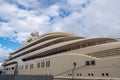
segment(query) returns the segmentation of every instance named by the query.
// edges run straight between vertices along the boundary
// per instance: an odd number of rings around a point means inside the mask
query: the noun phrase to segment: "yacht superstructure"
[[[10,54],[9,58],[5,60],[5,61],[3,64],[4,70],[4,74],[11,74],[34,75],[53,75],[55,79],[102,79],[119,79],[120,77],[120,41],[116,39],[110,38],[89,38],[79,37],[72,34],[61,32],[53,32],[55,33],[50,33],[40,36],[39,37],[38,33],[32,33],[30,38],[28,38],[26,43],[20,48],[16,51]]]

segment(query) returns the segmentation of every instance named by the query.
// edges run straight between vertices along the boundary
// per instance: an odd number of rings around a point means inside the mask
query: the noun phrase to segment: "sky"
[[[40,35],[52,32],[66,32],[71,33],[78,36],[87,37],[105,37],[120,38],[120,9],[119,11],[120,5],[120,0],[0,0],[0,66],[4,60],[9,56],[9,53],[13,52],[18,49],[21,45],[25,43],[26,39],[30,36],[30,33],[35,31],[39,32]]]

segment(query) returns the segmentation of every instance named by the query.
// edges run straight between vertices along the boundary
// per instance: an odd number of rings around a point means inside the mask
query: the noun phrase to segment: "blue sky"
[[[0,0],[0,48],[0,64],[8,57],[9,53],[13,52],[18,49],[21,45],[25,43],[25,41],[30,35],[30,33],[34,31],[38,31],[40,35],[51,32],[61,31],[64,32],[68,32],[79,36],[90,37],[107,37],[120,38],[120,19],[120,13],[119,9],[120,5],[120,0]]]
[[[13,50],[17,50],[21,44],[21,43],[11,41],[11,40],[4,38],[0,38],[0,44],[5,47],[7,48],[11,48]]]

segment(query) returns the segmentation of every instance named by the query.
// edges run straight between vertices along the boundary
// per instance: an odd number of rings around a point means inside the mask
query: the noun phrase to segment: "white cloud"
[[[85,9],[81,12],[82,11],[77,11],[77,10],[73,12],[72,13],[72,14],[63,19],[59,19],[58,22],[57,22],[53,25],[54,29],[54,31],[59,31],[57,30],[61,31],[72,32],[70,33],[76,34],[80,36],[91,37],[120,37],[119,35],[120,33],[120,26],[119,28],[120,23],[119,18],[120,20],[120,13],[119,9],[120,5],[120,1],[119,0],[115,1],[111,0],[106,0],[102,1],[100,0],[96,0],[94,1]],[[71,1],[67,0],[72,3],[70,4],[73,5],[78,2],[79,4],[79,1],[75,0],[69,0]],[[83,3],[82,1],[80,4]],[[74,2],[71,2],[72,1]]]
[[[72,14],[63,19],[58,19],[58,23],[57,21],[54,25],[53,23],[53,31],[62,31],[71,33],[77,35],[82,36],[86,36],[83,34],[84,28],[84,24],[83,19],[84,21],[84,16],[80,15],[80,13],[78,12],[72,12],[74,13],[70,13]]]
[[[1,23],[0,28],[0,36],[3,37],[8,37],[9,38],[14,37],[14,33],[13,28],[12,29],[9,25],[8,27],[8,24],[4,23]]]
[[[3,0],[0,4],[1,5],[0,10],[0,17],[4,18],[8,20],[8,22],[1,22],[0,25],[0,37],[6,37],[15,39],[15,41],[22,42],[27,38],[32,31],[39,31],[40,33],[41,34],[54,31],[64,31],[72,33],[77,35],[89,37],[120,37],[119,35],[120,31],[119,24],[120,26],[119,18],[120,20],[120,13],[119,9],[120,5],[120,1],[118,0],[115,1],[111,0],[103,0],[105,1],[97,0],[67,0],[67,3],[64,5],[58,3],[52,4],[45,8],[42,8],[41,5],[45,5],[40,2],[42,1],[35,0],[31,0],[27,1],[23,0],[18,0],[19,4],[21,4],[26,7],[30,7],[34,9],[30,10],[26,10],[18,8],[16,4],[11,4],[4,1]],[[62,18],[59,16],[61,7],[66,9],[64,10],[68,10],[72,11],[70,15],[65,17],[66,18]],[[82,7],[79,6],[82,4],[87,4],[87,6],[86,8]],[[50,16],[55,16],[53,21],[50,21]],[[88,2],[90,3],[88,6]],[[48,4],[47,1],[46,4]],[[92,1],[91,3],[89,2]],[[82,12],[81,10],[82,8]]]
[[[58,16],[59,14],[59,8],[61,8],[57,5],[53,5],[49,7],[48,6],[47,10],[44,11],[46,12],[42,11],[47,15],[52,16]]]
[[[1,5],[0,10],[0,17],[7,18],[16,16],[15,15],[15,11],[18,9],[13,5],[9,5],[11,4],[6,3],[3,1],[1,1],[0,4]]]
[[[86,16],[86,19],[84,20],[86,27],[87,31],[89,31],[88,33],[84,33],[88,35],[86,36],[96,36],[103,37],[101,36],[108,37],[120,37],[118,33],[120,33],[120,29],[119,27],[120,23],[119,21],[120,17],[120,13],[119,9],[120,5],[120,1],[118,0],[114,1],[112,0],[108,0],[100,1],[102,0],[97,0],[93,2],[82,14],[82,15]]]
[[[13,52],[13,50],[9,48],[7,48],[3,46],[0,44],[0,65],[6,58],[7,60],[7,58],[9,54],[9,53]]]
[[[33,31],[40,31],[42,33],[47,30],[49,29],[43,27],[48,27],[49,23],[50,24],[49,20],[49,16],[42,14],[44,15],[40,14],[42,15],[36,15],[36,12],[32,11],[33,10],[29,11],[28,11],[17,8],[17,6],[9,4],[10,3],[4,3],[6,2],[2,3],[1,4],[2,9],[1,7],[0,9],[1,13],[0,17],[7,19],[8,19],[8,22],[4,22],[0,23],[0,27],[1,25],[0,30],[1,30],[0,33],[0,37],[3,37],[14,38],[16,41],[21,42],[25,41],[25,38],[28,37],[29,34]],[[51,9],[52,12],[51,13],[58,7],[55,8],[54,6],[50,8],[53,8],[53,10]],[[56,12],[55,15],[57,14]]]

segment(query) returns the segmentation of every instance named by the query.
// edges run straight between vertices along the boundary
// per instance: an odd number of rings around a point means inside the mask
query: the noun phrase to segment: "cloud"
[[[91,36],[106,37],[120,37],[119,35],[120,29],[119,27],[120,23],[119,21],[120,17],[120,13],[119,9],[120,5],[120,1],[118,0],[115,1],[111,0],[105,0],[103,1],[97,0],[92,3],[91,4],[82,14],[83,15],[87,17],[84,19],[85,25],[86,26],[85,31],[89,31],[86,33],[86,32],[84,33],[88,35],[86,36]]]
[[[70,15],[63,19],[59,19],[54,25],[53,23],[54,30],[52,31],[61,31],[70,32],[77,35],[81,36],[90,37],[116,37],[114,38],[120,37],[119,35],[120,33],[120,29],[119,27],[120,23],[119,19],[120,13],[119,9],[120,5],[120,1],[119,0],[115,1],[111,0],[103,0],[105,1],[98,0],[94,0],[93,2],[89,4],[89,6],[82,11],[83,12],[76,10],[77,11],[71,10],[73,11]],[[74,3],[77,3],[77,0],[70,0],[70,1],[68,0],[70,5],[70,2],[72,6],[77,6],[78,8],[78,5]],[[83,3],[84,3],[85,0],[81,0],[84,1],[79,3],[79,0],[78,3],[79,5]],[[71,2],[72,1],[74,2]]]
[[[9,48],[7,48],[3,46],[0,44],[0,64],[6,59],[8,59],[6,58],[10,55],[8,54],[14,51],[13,50]]]
[[[46,15],[42,14],[41,15],[37,15],[36,12],[35,12],[31,10],[32,11],[23,10],[19,9],[16,5],[12,5],[8,3],[4,2],[5,3],[1,3],[1,6],[4,8],[0,8],[1,13],[0,17],[7,19],[8,19],[8,22],[0,22],[0,28],[1,32],[0,33],[0,37],[6,37],[15,39],[15,41],[21,42],[25,41],[25,38],[29,36],[29,34],[33,31],[40,31],[40,33],[43,33],[45,30],[47,33],[48,28],[47,30],[46,26],[47,28],[50,23],[49,21],[50,17]],[[54,5],[53,7],[49,7],[54,9],[49,10],[51,11],[52,14],[55,9]]]
[[[2,23],[0,26],[1,26],[0,29],[0,36],[2,37],[6,37],[11,38],[9,37],[14,37],[14,35],[13,28],[12,28],[5,23]]]
[[[46,11],[45,9],[45,14],[51,16],[58,16],[59,14],[59,6],[57,5],[53,5],[48,8],[47,9]]]
[[[3,0],[0,4],[1,5],[0,10],[0,31],[0,37],[4,37],[11,38],[11,40],[20,42],[20,43],[26,40],[30,33],[34,31],[39,31],[40,34],[42,34],[55,31],[63,31],[72,33],[76,35],[88,37],[120,37],[119,35],[120,31],[119,24],[120,26],[119,18],[120,20],[120,14],[119,7],[120,1],[118,0],[115,1],[111,0],[103,0],[105,1],[97,0],[49,0],[31,0],[27,1],[23,0],[15,0],[11,1],[7,0]]]

